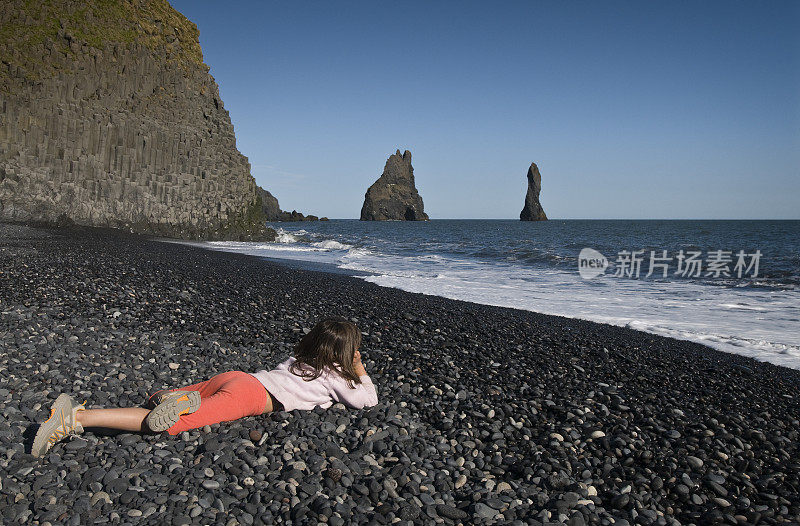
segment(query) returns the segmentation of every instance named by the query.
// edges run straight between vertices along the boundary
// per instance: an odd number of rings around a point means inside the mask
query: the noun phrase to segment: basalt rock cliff
[[[246,157],[238,151],[232,123],[219,95],[218,87],[203,59],[197,27],[163,0],[41,0],[0,2],[0,216],[2,220],[108,226],[141,233],[193,239],[270,239],[275,233],[265,227],[261,200]]]
[[[424,210],[423,201],[415,186],[413,168],[411,162],[411,154],[407,149],[402,155],[399,150],[388,158],[383,173],[375,183],[367,190],[361,212],[360,220],[403,220],[412,221],[429,219]]]
[[[520,214],[520,220],[525,221],[536,221],[547,220],[547,217],[539,201],[539,197],[541,189],[541,176],[538,168],[535,163],[531,163],[527,175],[528,187],[525,199],[524,207]]]

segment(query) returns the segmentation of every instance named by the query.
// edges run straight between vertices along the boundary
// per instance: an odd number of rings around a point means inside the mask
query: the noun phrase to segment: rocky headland
[[[406,524],[615,525],[797,524],[800,519],[800,372],[693,344],[617,327],[382,288],[352,277],[289,268],[258,258],[93,229],[52,230],[0,225],[0,524],[319,524]],[[69,392],[89,406],[139,406],[153,390],[189,384],[227,370],[252,371],[277,365],[319,317],[335,314],[353,319],[364,333],[363,357],[380,395],[377,407],[355,411],[337,405],[327,410],[279,412],[170,436],[109,433],[95,429],[58,444],[40,460],[28,454],[32,438],[59,392]]]
[[[531,163],[527,173],[527,181],[528,185],[523,209],[520,214],[520,220],[525,221],[536,221],[547,220],[547,217],[540,203],[539,198],[541,190],[541,176],[538,167],[535,163]]]
[[[259,194],[247,158],[238,151],[231,119],[221,100],[216,83],[203,59],[197,27],[163,0],[91,1],[66,0],[57,2],[0,2],[0,218],[5,220],[114,227],[135,232],[190,239],[271,239],[275,232],[265,227]]]
[[[399,149],[388,158],[382,174],[377,181],[370,186],[366,193],[360,216],[360,220],[393,220],[416,221],[428,220],[428,216],[424,211],[423,201],[417,190],[415,184],[413,167],[411,163],[411,152],[407,150],[401,154]]]
[[[318,217],[314,215],[306,215],[293,209],[291,212],[281,210],[278,199],[268,191],[259,187],[258,189],[261,200],[261,205],[264,216],[267,221],[292,222],[297,221],[327,221],[328,217]]]

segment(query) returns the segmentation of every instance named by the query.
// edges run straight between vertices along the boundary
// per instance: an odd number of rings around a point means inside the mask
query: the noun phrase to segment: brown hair
[[[290,367],[291,372],[307,381],[313,380],[319,377],[325,369],[329,369],[345,379],[350,388],[355,388],[355,384],[360,384],[361,380],[355,370],[353,362],[355,352],[361,345],[361,333],[355,324],[343,318],[328,318],[316,324],[312,330],[302,338],[295,348],[295,361]]]

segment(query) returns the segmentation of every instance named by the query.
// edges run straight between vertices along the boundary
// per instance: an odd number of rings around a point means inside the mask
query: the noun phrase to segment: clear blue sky
[[[256,181],[278,197],[282,208],[338,218],[358,218],[366,189],[380,174],[387,157],[398,148],[412,150],[417,185],[431,218],[517,218],[524,202],[526,168],[535,160],[542,172],[542,203],[550,218],[800,218],[800,2],[441,2],[289,2],[172,0],[171,4],[199,26],[202,49],[234,124],[240,151],[249,158]]]

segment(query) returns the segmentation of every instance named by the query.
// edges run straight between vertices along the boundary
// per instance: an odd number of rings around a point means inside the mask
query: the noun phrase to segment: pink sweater
[[[267,390],[280,402],[284,405],[284,410],[289,411],[296,409],[310,410],[317,406],[328,408],[336,402],[341,402],[355,409],[377,405],[378,401],[375,387],[369,376],[360,376],[361,384],[356,384],[354,389],[348,386],[346,380],[334,372],[325,370],[317,379],[307,381],[288,370],[291,364],[295,361],[295,357],[290,357],[271,371],[263,370],[251,374],[261,382]]]

